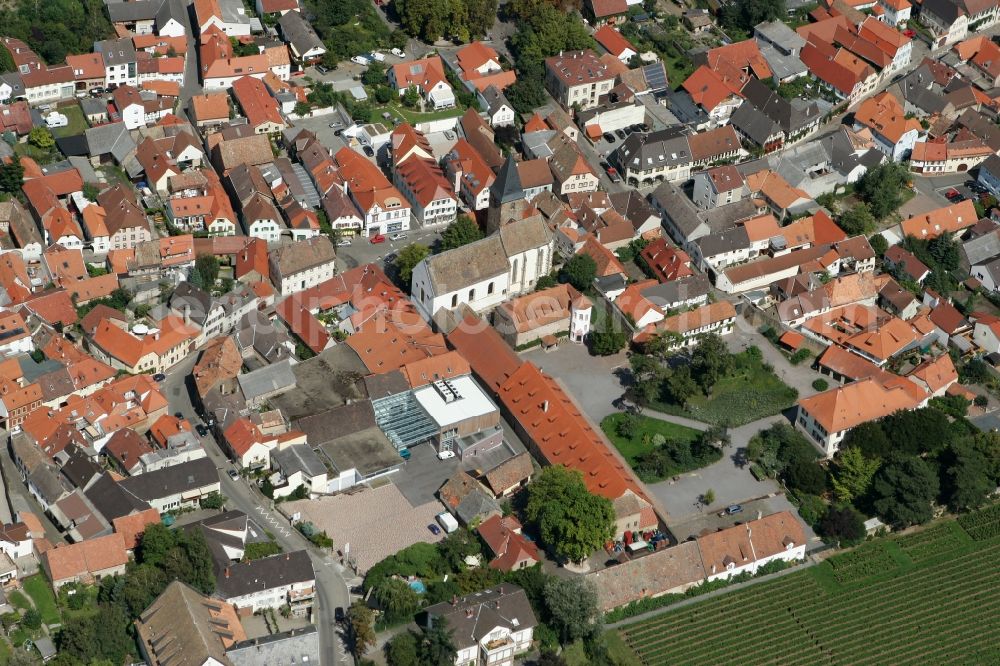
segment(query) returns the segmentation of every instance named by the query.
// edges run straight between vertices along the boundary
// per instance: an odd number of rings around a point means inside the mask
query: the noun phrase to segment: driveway
[[[612,403],[623,394],[624,389],[615,373],[616,368],[630,369],[627,356],[623,353],[605,357],[592,357],[585,346],[564,341],[556,350],[546,352],[538,348],[521,353],[522,358],[533,363],[545,372],[560,380],[573,396],[590,419],[598,425],[606,416],[620,411]]]

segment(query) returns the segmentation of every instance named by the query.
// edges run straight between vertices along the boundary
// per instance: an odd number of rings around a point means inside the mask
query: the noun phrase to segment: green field
[[[736,356],[736,367],[732,373],[719,379],[709,397],[699,393],[690,398],[686,407],[663,401],[654,401],[649,405],[655,410],[689,417],[706,423],[735,427],[766,417],[778,414],[792,405],[798,397],[797,391],[785,384],[759,360],[751,358],[745,352]]]
[[[636,662],[649,665],[756,664],[995,664],[1000,663],[1000,568],[996,564],[1000,551],[1000,512],[988,510],[962,522],[977,525],[981,541],[974,540],[951,519],[911,535],[879,540],[810,568],[625,626],[619,633],[636,653]]]
[[[60,615],[51,589],[47,581],[42,574],[39,574],[23,579],[22,583],[24,590],[31,598],[34,603],[35,607],[41,615],[42,621],[46,624],[57,624],[60,620]]]

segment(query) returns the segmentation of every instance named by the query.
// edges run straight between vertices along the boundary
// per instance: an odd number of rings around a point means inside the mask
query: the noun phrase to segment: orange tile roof
[[[887,387],[874,378],[867,378],[799,400],[798,405],[808,413],[829,433],[839,433],[870,421],[887,416],[898,410],[908,410],[916,408],[922,401],[901,385]]]
[[[386,178],[378,168],[363,156],[350,148],[344,147],[335,154],[334,159],[342,175],[347,176],[347,184],[351,195],[366,213],[376,205],[384,209],[392,208],[403,209],[408,207],[402,195]]]
[[[489,323],[470,314],[447,336],[448,343],[468,360],[472,369],[482,382],[494,393],[520,366],[522,361]]]
[[[735,526],[698,536],[697,543],[707,575],[724,573],[730,565],[739,568],[746,566],[754,562],[787,552],[789,546],[797,547],[806,545],[806,536],[800,521],[789,511],[782,511]]]
[[[622,36],[620,32],[610,25],[604,25],[594,32],[594,36],[595,40],[610,53],[616,57],[620,57],[625,51],[629,49],[638,54],[638,49]]]
[[[958,381],[958,373],[949,355],[945,353],[936,358],[925,361],[916,367],[909,375],[923,381],[928,387],[930,392],[934,393]]]
[[[125,541],[122,534],[110,534],[81,542],[53,548],[42,554],[42,561],[52,582],[58,582],[77,577],[83,577],[117,567],[123,567],[128,561]]]
[[[717,69],[720,62],[725,61],[737,68],[743,70],[749,70],[757,79],[764,80],[772,77],[772,72],[761,52],[757,43],[753,38],[710,49],[706,54],[707,62],[710,68]]]
[[[147,354],[161,355],[185,341],[191,341],[199,334],[196,329],[185,324],[181,318],[171,315],[161,321],[159,332],[139,338],[107,321],[101,322],[93,337],[93,342],[106,352],[132,368]]]
[[[902,221],[900,225],[905,236],[913,236],[919,239],[929,239],[934,238],[946,232],[955,234],[975,224],[979,220],[972,200],[966,200],[957,204],[942,207],[921,215],[917,215]]]
[[[723,102],[733,96],[738,96],[750,77],[741,71],[734,68],[721,67],[721,71],[716,71],[704,65],[695,70],[681,85],[689,94],[693,102],[710,112]]]
[[[65,327],[76,323],[78,318],[76,309],[68,292],[62,289],[49,291],[34,297],[24,303],[25,307],[50,325],[61,324]]]
[[[116,518],[112,521],[114,531],[122,536],[127,549],[132,550],[138,545],[139,539],[147,526],[159,523],[160,519],[158,511],[152,507],[143,511]]]
[[[584,482],[590,492],[615,500],[630,490],[640,497],[645,497],[638,483],[624,463],[610,450],[610,445],[591,425],[572,399],[555,380],[546,375],[531,362],[524,362],[499,389],[499,397],[513,418],[519,422],[531,444],[549,465],[560,464],[582,473]]]
[[[179,434],[186,432],[190,433],[192,430],[191,424],[185,419],[180,419],[171,414],[164,414],[151,425],[149,433],[153,440],[162,447],[166,448],[170,437]]]
[[[910,324],[896,317],[892,317],[876,329],[862,332],[845,340],[845,344],[861,351],[876,359],[883,361],[887,360],[918,340],[918,335]]]
[[[444,66],[440,57],[435,54],[426,58],[407,61],[393,65],[391,69],[395,82],[400,90],[408,88],[411,84],[423,93],[430,90],[439,83],[443,82],[447,84],[447,79],[444,72]]]
[[[800,58],[814,75],[835,88],[846,97],[851,95],[857,85],[875,74],[874,70],[870,66],[843,49],[837,49],[829,43],[818,43],[810,42],[800,51]]]
[[[660,282],[668,282],[693,275],[694,271],[690,267],[691,260],[687,253],[670,243],[664,238],[660,238],[648,244],[640,253],[646,264]]]
[[[500,304],[497,308],[513,326],[517,332],[526,332],[550,325],[557,322],[570,318],[572,303],[581,296],[570,284],[560,284],[555,286],[518,297]]]
[[[227,120],[229,117],[229,98],[227,94],[223,93],[211,93],[207,94],[192,96],[190,102],[192,111],[196,121],[220,120]]]
[[[537,546],[522,535],[520,522],[513,516],[504,517],[493,515],[477,527],[476,531],[494,554],[494,559],[489,563],[490,568],[506,571],[510,571],[526,562],[539,562],[540,558]]]
[[[876,131],[893,143],[897,143],[905,133],[912,131],[920,132],[922,128],[918,120],[913,117],[908,117],[898,99],[887,91],[878,95],[864,100],[858,107],[855,113],[855,122],[862,124]]]
[[[233,93],[251,126],[256,127],[270,123],[285,126],[282,118],[276,101],[270,94],[265,86],[259,79],[249,76],[243,76],[233,82],[231,88]]]
[[[624,267],[613,252],[602,244],[593,234],[588,233],[585,237],[582,247],[578,250],[577,254],[587,255],[594,259],[597,268],[596,277],[602,277],[618,274],[626,274]]]
[[[72,69],[75,80],[99,79],[103,80],[105,77],[105,69],[102,56],[98,53],[87,53],[89,54],[71,55],[66,55],[66,64]]]
[[[403,373],[412,388],[418,388],[441,379],[449,379],[472,373],[469,363],[457,352],[449,351],[441,354],[405,364],[402,368]]]

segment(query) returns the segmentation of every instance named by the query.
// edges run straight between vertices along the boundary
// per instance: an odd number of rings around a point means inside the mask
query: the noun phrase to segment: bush
[[[825,515],[827,511],[826,503],[819,496],[808,494],[795,494],[794,500],[797,504],[798,512],[803,521],[811,526],[815,526]]]
[[[810,358],[811,354],[810,350],[806,348],[801,348],[789,357],[790,364],[797,365],[806,360]]]
[[[974,400],[974,404],[978,407],[986,407],[989,401],[987,396],[983,395],[977,395]]]
[[[819,378],[812,382],[812,387],[816,390],[820,392],[826,391],[828,388],[828,383],[825,379]]]

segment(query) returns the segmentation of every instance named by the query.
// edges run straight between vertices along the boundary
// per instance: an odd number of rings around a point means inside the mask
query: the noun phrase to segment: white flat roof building
[[[414,397],[441,430],[478,416],[482,416],[498,411],[496,407],[486,394],[482,392],[469,375],[438,381],[414,391]]]

